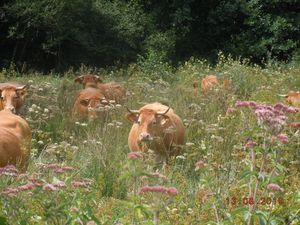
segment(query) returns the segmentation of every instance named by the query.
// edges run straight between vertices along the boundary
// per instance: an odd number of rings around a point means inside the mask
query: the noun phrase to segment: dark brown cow
[[[179,116],[175,114],[175,113],[171,108],[156,102],[157,103],[148,104],[144,106],[138,110],[129,110],[129,113],[127,115],[127,119],[134,122],[128,137],[128,144],[131,151],[145,151],[149,148],[153,150],[157,155],[159,161],[167,161],[170,156],[179,154],[182,147],[185,143],[185,129],[182,121]]]
[[[94,87],[92,88],[97,88],[105,95],[106,99],[116,101],[116,103],[122,103],[126,96],[126,90],[123,86],[122,84],[113,81],[108,83],[103,83],[103,81],[98,76],[88,73],[83,75],[76,78],[74,82],[79,83],[83,85],[83,88]]]
[[[19,116],[14,114],[9,110],[5,109],[0,112],[0,168],[11,164],[17,166],[20,170],[24,171],[27,167],[30,154],[31,146],[31,130],[27,122]]]
[[[27,90],[28,86],[27,85],[17,86],[16,87],[14,83],[4,83],[0,84],[0,110],[4,109],[8,109],[12,112],[16,114],[19,114],[22,106],[23,106],[25,98],[28,94]]]
[[[73,106],[73,110],[72,112],[73,118],[87,118],[91,120],[92,120],[97,118],[99,113],[97,112],[100,106],[104,106],[109,104],[109,102],[105,97],[103,93],[98,89],[89,87],[78,92],[75,98],[75,101]]]

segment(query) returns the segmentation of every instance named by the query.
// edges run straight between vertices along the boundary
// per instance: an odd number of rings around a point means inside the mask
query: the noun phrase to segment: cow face
[[[164,112],[156,112],[152,110],[147,109],[140,112],[131,110],[130,111],[127,115],[127,119],[137,124],[138,128],[138,140],[142,142],[148,142],[155,141],[155,139],[163,137],[165,128],[166,128],[170,121],[170,117],[165,114],[168,112],[169,108]]]
[[[19,112],[18,111],[23,104],[25,96],[28,94],[27,89],[27,85],[23,85],[25,86],[18,87],[10,86],[4,87],[0,89],[0,95],[1,107],[3,107],[3,109],[7,109],[11,111],[11,112],[15,114]]]
[[[102,81],[98,76],[87,73],[87,74],[77,77],[74,81],[76,82],[74,83],[78,83],[83,85],[83,88],[92,87],[96,88],[98,83],[102,83]]]
[[[79,104],[82,109],[81,111],[87,116],[89,120],[93,120],[97,118],[98,118],[98,113],[97,113],[100,106],[104,106],[108,104],[108,102],[105,98],[104,96],[102,97],[98,97],[86,98],[80,99]]]
[[[292,105],[298,107],[300,107],[300,93],[298,92],[289,92],[287,96],[286,94],[286,101]]]

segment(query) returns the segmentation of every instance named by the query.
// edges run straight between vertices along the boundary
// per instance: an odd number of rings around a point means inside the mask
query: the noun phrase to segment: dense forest
[[[300,34],[300,2],[296,0],[226,0],[167,0],[163,1],[151,0],[35,0],[2,0],[0,4],[0,67],[7,67],[12,63],[23,69],[34,69],[42,71],[48,71],[53,69],[57,71],[64,71],[72,66],[76,68],[82,63],[89,66],[95,66],[122,65],[134,62],[143,63],[170,63],[175,64],[192,56],[207,59],[213,63],[220,51],[236,58],[247,58],[256,63],[261,63],[270,59],[281,60],[289,60],[294,56],[299,56]]]

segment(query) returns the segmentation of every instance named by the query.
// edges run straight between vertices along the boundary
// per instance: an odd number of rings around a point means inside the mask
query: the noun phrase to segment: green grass
[[[131,124],[125,117],[126,109],[122,107],[108,112],[106,116],[92,123],[72,120],[70,115],[75,94],[81,87],[73,82],[77,73],[70,71],[60,76],[55,74],[41,75],[36,73],[20,74],[13,68],[0,72],[0,81],[19,81],[30,85],[30,92],[23,110],[23,115],[28,121],[33,132],[32,153],[27,176],[40,180],[43,184],[64,181],[67,187],[54,191],[47,191],[40,187],[27,191],[22,191],[10,197],[2,193],[0,200],[0,222],[11,224],[78,224],[93,221],[97,224],[131,224],[135,213],[135,224],[153,224],[153,214],[159,205],[160,217],[160,224],[218,224],[242,224],[248,221],[249,206],[241,203],[234,205],[227,205],[226,197],[241,199],[248,196],[250,179],[249,173],[251,164],[250,151],[243,148],[249,137],[257,141],[256,156],[258,169],[262,158],[262,149],[263,131],[257,126],[254,115],[249,110],[239,109],[230,116],[226,116],[227,107],[234,107],[237,100],[251,100],[262,103],[271,104],[285,101],[277,95],[284,94],[291,90],[300,91],[300,67],[285,65],[267,65],[265,69],[221,57],[219,62],[214,68],[202,61],[193,59],[174,69],[172,81],[151,81],[144,70],[135,65],[130,65],[127,69],[96,71],[106,81],[116,79],[123,82],[132,93],[125,104],[136,110],[145,104],[157,101],[170,105],[183,120],[186,128],[186,137],[187,143],[181,156],[172,159],[170,165],[160,172],[168,177],[168,182],[163,182],[148,175],[160,166],[154,164],[153,156],[148,155],[142,163],[140,159],[134,162],[127,159],[128,148],[127,139]],[[258,190],[260,197],[284,197],[284,205],[259,205],[253,216],[255,224],[298,224],[300,216],[300,176],[300,143],[299,132],[288,126],[282,131],[291,138],[287,145],[275,144],[270,151],[264,178],[285,188],[283,193],[264,192],[267,185],[265,181],[260,184]],[[201,78],[210,74],[215,74],[221,79],[231,79],[231,87],[227,90],[220,88],[205,96],[201,95],[200,86],[196,95],[191,84],[193,80],[198,80],[200,85]],[[176,187],[179,193],[175,198],[152,195],[139,195],[136,191],[146,184]],[[0,186],[2,192],[8,187],[16,187],[27,183],[28,177],[12,177],[1,174]],[[73,171],[58,174],[50,170],[41,168],[41,164],[57,163],[74,167]],[[86,180],[90,182],[89,188],[76,188],[72,186],[73,180]],[[203,159],[205,167],[195,172],[195,163]],[[300,121],[299,113],[290,117],[288,121]],[[275,176],[268,177],[269,172],[275,167]],[[215,195],[205,198],[206,192],[211,192]],[[251,178],[258,177],[254,173]]]

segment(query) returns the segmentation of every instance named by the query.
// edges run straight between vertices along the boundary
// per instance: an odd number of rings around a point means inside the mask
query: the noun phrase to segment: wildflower
[[[283,191],[284,189],[278,185],[273,183],[271,183],[267,185],[267,189],[271,191]]]
[[[55,191],[59,189],[52,184],[46,184],[43,186],[43,190],[48,191]]]
[[[12,197],[16,196],[16,194],[20,191],[16,188],[9,188],[9,187],[5,189],[2,193],[4,195],[8,195],[6,196]]]
[[[79,181],[77,180],[72,182],[73,187],[88,188],[90,184],[90,182],[84,181]]]
[[[8,165],[2,168],[0,168],[0,175],[3,174],[9,176],[16,176],[20,173],[19,172],[15,166],[13,165]]]
[[[258,104],[256,102],[252,101],[237,101],[235,106],[238,107],[254,107]]]
[[[141,194],[145,194],[143,193],[149,192],[162,193],[167,194],[171,196],[174,196],[178,194],[178,193],[177,189],[173,187],[169,188],[162,186],[145,186],[141,188],[140,193]]]
[[[204,161],[200,160],[199,161],[195,163],[195,171],[197,171],[205,167],[206,163],[205,165]]]
[[[131,152],[127,154],[128,159],[130,159],[134,160],[142,157],[142,154],[138,152]]]
[[[58,182],[53,183],[53,186],[57,188],[66,188],[67,187],[65,183],[66,182],[60,181],[56,181]]]
[[[228,107],[230,108],[227,108],[226,113],[227,116],[233,114],[236,110],[236,109],[232,107]]]
[[[164,175],[159,173],[159,172],[155,172],[150,175],[155,176],[162,179],[162,180],[166,181],[169,179]]]
[[[276,139],[277,140],[284,144],[288,143],[289,139],[287,135],[283,134],[280,134],[276,136],[272,136],[272,141],[273,143]]]
[[[293,122],[289,124],[290,126],[295,127],[300,127],[300,122]]]
[[[31,182],[29,183],[28,183],[24,185],[18,187],[18,190],[21,191],[30,190],[34,188],[35,188],[35,184]]]

